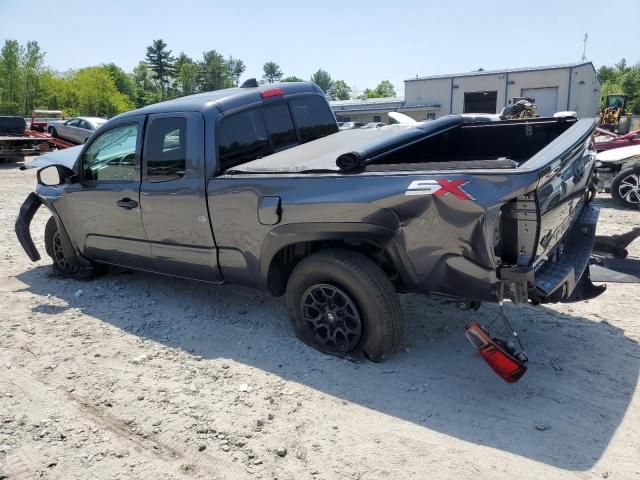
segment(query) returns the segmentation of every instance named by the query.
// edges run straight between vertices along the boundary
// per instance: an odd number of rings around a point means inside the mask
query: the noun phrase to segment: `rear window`
[[[299,130],[302,144],[338,132],[338,127],[331,111],[324,100],[316,96],[311,96],[303,98],[293,99],[289,103],[296,126]]]
[[[263,108],[264,119],[271,141],[273,149],[276,152],[298,144],[298,140],[292,119],[288,107],[286,103],[281,103],[270,105]]]
[[[301,97],[253,108],[223,117],[219,123],[217,131],[218,153],[221,172],[233,167],[297,145],[323,137],[338,131],[334,116],[324,99],[316,95],[307,95]]]

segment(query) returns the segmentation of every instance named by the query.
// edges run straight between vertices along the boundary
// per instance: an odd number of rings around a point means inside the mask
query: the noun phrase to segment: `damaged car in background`
[[[290,320],[297,337],[322,352],[343,356],[361,354],[374,361],[383,361],[400,348],[404,322],[398,292],[435,293],[452,297],[462,309],[477,309],[482,302],[542,303],[576,301],[595,297],[603,291],[589,280],[589,259],[593,247],[598,209],[587,201],[595,157],[593,138],[594,120],[571,117],[504,120],[449,115],[429,122],[340,131],[321,89],[307,82],[259,85],[253,79],[238,87],[156,104],[112,118],[81,147],[66,152],[67,158],[40,157],[37,189],[25,200],[15,227],[18,239],[33,262],[40,258],[28,228],[35,213],[42,204],[52,213],[45,230],[45,247],[56,271],[72,276],[91,276],[109,264],[214,283],[230,282],[285,296]],[[502,309],[501,318],[512,334],[506,341],[491,336],[487,328],[472,322],[466,334],[490,366],[507,382],[517,381],[526,371],[527,358]]]
[[[599,152],[596,157],[594,180],[594,188],[598,191],[610,192],[612,199],[619,205],[625,207],[640,208],[640,145],[632,145]]]

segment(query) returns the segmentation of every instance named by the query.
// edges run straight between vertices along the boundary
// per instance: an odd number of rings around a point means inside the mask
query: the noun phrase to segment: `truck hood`
[[[350,171],[350,166],[365,165],[373,161],[379,156],[450,129],[456,128],[464,122],[460,115],[448,115],[432,121],[422,123],[394,125],[379,128],[343,130],[336,133],[229,169],[226,173],[230,174],[263,173],[296,173],[320,171],[329,172]]]
[[[630,146],[616,148],[600,152],[596,156],[596,160],[605,163],[610,163],[615,162],[622,161],[635,156],[640,156],[640,145],[634,145]]]
[[[60,165],[73,170],[75,164],[84,145],[79,145],[73,147],[55,151],[37,157],[36,159],[24,164],[23,169],[33,168],[37,168],[39,169],[51,165]]]

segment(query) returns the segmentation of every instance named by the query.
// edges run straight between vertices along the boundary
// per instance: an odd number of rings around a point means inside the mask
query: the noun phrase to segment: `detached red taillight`
[[[469,340],[478,350],[481,356],[494,371],[504,380],[508,383],[515,383],[526,373],[527,369],[526,363],[522,361],[507,351],[488,335],[477,322],[473,321],[466,329],[466,335]]]
[[[284,94],[284,90],[280,88],[273,88],[275,89],[265,90],[261,92],[261,98],[268,98],[276,96],[280,96]]]

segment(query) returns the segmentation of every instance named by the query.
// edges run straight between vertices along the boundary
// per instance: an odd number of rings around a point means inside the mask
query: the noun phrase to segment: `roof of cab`
[[[244,105],[262,101],[261,92],[278,88],[283,90],[285,95],[309,93],[323,94],[321,89],[316,85],[310,82],[287,82],[285,83],[269,83],[260,85],[256,87],[237,87],[196,94],[154,104],[118,115],[115,119],[129,116],[186,111],[195,111],[204,113],[213,109],[221,113]]]

